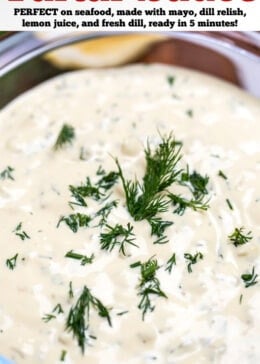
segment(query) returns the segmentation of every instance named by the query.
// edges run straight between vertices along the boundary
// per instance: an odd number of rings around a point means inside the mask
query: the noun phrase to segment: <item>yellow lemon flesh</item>
[[[139,56],[143,54],[155,43],[166,38],[160,34],[125,34],[123,35],[118,35],[95,39],[85,41],[50,52],[45,57],[45,58],[59,68],[72,68],[101,67],[115,66],[135,60]]]

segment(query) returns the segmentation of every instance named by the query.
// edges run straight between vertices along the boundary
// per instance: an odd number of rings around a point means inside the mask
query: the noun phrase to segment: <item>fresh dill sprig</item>
[[[141,271],[141,275],[138,286],[138,296],[141,296],[140,303],[139,301],[138,307],[142,312],[142,319],[144,320],[145,316],[148,311],[152,312],[156,307],[152,304],[151,297],[155,296],[167,298],[166,294],[161,290],[160,286],[160,282],[156,276],[156,272],[159,268],[157,260],[152,257],[147,261],[143,263],[138,262],[131,264],[131,268],[140,267]]]
[[[101,208],[101,209],[96,212],[95,217],[100,217],[99,224],[97,225],[102,227],[103,226],[107,223],[107,219],[113,208],[117,207],[118,203],[116,200],[112,200],[114,201],[108,202]]]
[[[71,307],[68,315],[66,321],[66,330],[72,333],[76,339],[78,344],[81,349],[82,353],[84,353],[86,343],[87,339],[86,332],[88,330],[90,321],[90,310],[91,308],[97,311],[98,315],[103,318],[107,319],[109,326],[111,326],[111,319],[109,313],[109,309],[103,305],[103,304],[99,299],[92,295],[88,287],[84,286],[84,287],[79,297],[74,306]]]
[[[126,244],[129,244],[138,247],[133,241],[135,240],[134,234],[133,231],[133,226],[129,223],[128,223],[126,228],[119,224],[117,224],[113,227],[109,225],[106,225],[107,231],[100,234],[100,239],[101,249],[111,251],[117,246],[119,247],[119,252],[122,252],[123,255],[126,256]]]
[[[165,269],[167,271],[168,271],[170,274],[173,268],[173,265],[176,265],[176,255],[174,252],[167,262],[167,265]]]
[[[180,184],[189,187],[189,188],[193,195],[196,200],[200,199],[201,197],[206,195],[208,194],[207,185],[209,181],[209,177],[207,176],[203,176],[194,170],[192,174],[190,174],[189,170],[189,166],[186,166],[186,171],[181,174]]]
[[[168,193],[168,196],[174,207],[176,207],[173,212],[177,214],[182,216],[187,208],[190,208],[196,211],[200,210],[205,211],[209,208],[208,204],[209,200],[204,201],[204,196],[201,196],[197,199],[192,199],[190,200],[185,198],[180,195],[176,195],[172,193]]]
[[[192,254],[186,253],[184,254],[184,258],[189,262],[187,266],[187,269],[190,274],[192,271],[192,267],[191,267],[192,265],[197,263],[199,261],[197,260],[202,260],[203,258],[203,254],[200,252],[198,252],[194,255],[190,255]]]
[[[13,270],[16,266],[18,255],[18,254],[17,252],[14,256],[6,260],[6,266],[11,270]]]
[[[100,189],[101,188],[105,190],[108,190],[112,188],[118,180],[119,175],[118,172],[117,172],[112,171],[107,174],[105,174],[98,180],[97,185]]]
[[[14,170],[15,169],[9,166],[7,166],[0,174],[0,179],[2,180],[11,179],[9,180],[14,180],[13,175],[12,177],[12,173]]]
[[[101,175],[98,168],[97,174],[102,176],[96,183],[92,183],[89,177],[87,177],[85,182],[79,186],[74,186],[70,184],[69,189],[74,199],[74,201],[69,202],[70,206],[75,205],[82,206],[86,207],[87,205],[86,198],[91,198],[98,201],[106,197],[105,192],[112,188],[117,181],[119,176],[118,172],[112,171],[106,174],[103,169]]]
[[[252,239],[251,232],[252,231],[246,232],[248,233],[243,233],[244,229],[244,227],[240,227],[242,228],[235,228],[235,229],[232,234],[231,233],[228,237],[230,241],[235,247],[246,244],[248,242]]]
[[[86,207],[87,205],[85,198],[89,197],[94,199],[95,200],[100,200],[104,195],[103,191],[102,193],[99,187],[92,184],[89,177],[87,177],[86,180],[85,184],[81,184],[80,186],[75,186],[71,185],[70,184],[69,189],[74,199],[75,200],[70,202],[70,206],[73,205],[82,206]]]
[[[169,202],[162,193],[168,187],[176,180],[181,171],[181,170],[176,167],[181,157],[181,146],[177,146],[171,133],[168,137],[162,139],[161,143],[160,143],[153,153],[148,142],[146,149],[145,148],[146,168],[142,184],[137,181],[132,181],[126,180],[118,160],[116,160],[119,176],[122,182],[125,194],[127,208],[132,217],[137,221],[153,218],[156,214],[167,211]]]
[[[81,261],[81,265],[91,264],[93,263],[94,255],[93,253],[90,257],[89,257],[85,255],[80,254],[75,252],[72,251],[74,250],[71,250],[65,254],[65,257],[68,258],[79,260]]]
[[[30,239],[30,236],[23,230],[22,229],[22,222],[20,222],[13,231],[15,234],[16,235],[20,237],[22,241],[23,240],[24,241],[26,239]]]
[[[173,222],[169,221],[163,221],[161,218],[157,217],[153,217],[154,218],[150,218],[148,221],[151,227],[151,235],[154,235],[158,237],[158,238],[155,242],[154,240],[154,244],[164,244],[168,242],[169,241],[165,235],[164,236],[165,229],[173,224]]]
[[[65,144],[71,144],[73,140],[75,137],[75,131],[73,127],[71,125],[67,124],[63,124],[63,125],[59,133],[53,148],[56,150],[63,148]]]
[[[258,275],[259,274],[255,274],[255,267],[252,268],[252,273],[246,273],[241,275],[241,279],[242,279],[245,285],[245,288],[247,288],[254,285],[258,283],[257,279]]]
[[[75,213],[77,214],[71,214],[67,216],[62,216],[59,220],[57,224],[57,229],[63,221],[67,226],[75,233],[77,232],[80,227],[88,227],[91,220],[91,217],[88,215],[83,214],[79,213]]]

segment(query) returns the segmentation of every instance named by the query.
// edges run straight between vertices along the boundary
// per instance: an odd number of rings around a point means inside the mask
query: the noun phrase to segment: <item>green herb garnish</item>
[[[119,175],[117,172],[112,171],[107,174],[103,175],[101,179],[97,182],[97,186],[105,190],[109,190],[110,189],[114,186],[118,179]],[[98,174],[98,171],[97,172]]]
[[[100,217],[100,220],[98,226],[103,226],[107,223],[107,219],[113,208],[117,207],[118,203],[116,200],[113,200],[113,201],[106,203],[101,209],[96,212],[95,217]]]
[[[85,200],[85,198],[89,197],[94,199],[95,200],[100,200],[104,195],[100,190],[100,188],[92,184],[89,177],[87,177],[85,184],[81,184],[80,186],[75,186],[69,185],[69,189],[74,199],[74,201],[70,202],[70,206],[72,205],[83,206],[87,206],[87,204]]]
[[[52,311],[53,312],[57,312],[57,314],[59,314],[64,313],[63,309],[61,305],[62,304],[57,304]]]
[[[100,238],[101,249],[111,251],[117,246],[119,247],[119,252],[121,252],[125,257],[126,253],[126,244],[129,244],[138,247],[135,243],[132,242],[136,239],[135,238],[133,232],[133,226],[129,223],[128,223],[126,228],[119,224],[117,224],[113,227],[109,225],[106,225],[107,231],[108,232],[101,233]]]
[[[235,228],[234,232],[228,236],[229,240],[232,242],[235,247],[246,244],[248,242],[252,239],[251,232],[252,231],[250,231],[245,234],[243,233],[244,229],[243,227],[239,228]]]
[[[207,185],[209,180],[209,176],[203,176],[194,170],[192,174],[190,174],[189,169],[187,165],[186,170],[186,171],[181,174],[180,184],[187,186],[191,191],[195,199],[197,200],[204,196],[208,194]]]
[[[67,226],[75,233],[77,232],[80,227],[88,227],[91,220],[91,217],[87,215],[79,213],[75,213],[77,214],[71,214],[67,216],[62,216],[58,222],[57,227],[58,228],[62,222],[66,223]]]
[[[255,274],[255,269],[253,266],[252,271],[252,273],[250,273],[242,274],[241,277],[245,285],[245,288],[247,288],[254,285],[258,283],[258,281],[256,280],[258,276],[258,274]]]
[[[173,212],[177,214],[182,216],[187,208],[190,208],[196,211],[200,210],[205,211],[209,208],[208,204],[209,200],[204,201],[204,196],[201,196],[197,199],[192,199],[190,200],[185,198],[180,195],[176,195],[172,193],[169,193],[168,196],[170,200],[175,208]]]
[[[173,224],[173,222],[169,221],[163,221],[161,218],[155,217],[151,218],[148,221],[151,227],[151,235],[154,235],[158,237],[158,238],[155,242],[154,240],[154,244],[164,244],[168,242],[168,240],[166,236],[164,234],[165,229]]]
[[[82,353],[84,353],[86,343],[87,339],[86,332],[88,330],[90,321],[90,310],[91,308],[97,311],[98,315],[103,318],[106,318],[110,327],[111,325],[111,321],[108,308],[104,306],[102,302],[97,298],[91,294],[90,290],[85,286],[84,287],[77,301],[74,306],[72,306],[67,317],[66,322],[66,330],[72,333],[76,339],[78,344],[81,349]]]
[[[71,299],[75,296],[74,295],[72,284],[72,281],[70,281],[69,284],[69,294],[68,292],[69,299]]]
[[[173,266],[174,265],[176,265],[176,256],[174,252],[173,254],[169,259],[167,262],[167,265],[165,269],[167,271],[170,273],[171,273]]]
[[[23,230],[22,229],[22,222],[20,222],[13,231],[15,234],[16,235],[20,237],[22,241],[23,240],[24,241],[26,239],[30,239],[30,236]]]
[[[186,112],[186,113],[191,119],[193,116],[193,110],[192,109],[188,109]]]
[[[74,128],[70,125],[66,124],[63,124],[53,148],[56,150],[63,148],[65,144],[71,144],[73,140],[75,137],[75,132]]]
[[[176,78],[170,75],[168,76],[167,77],[167,81],[170,86],[172,86],[174,83],[175,79]]]
[[[243,296],[243,294],[241,294],[239,298],[239,304],[242,304]]]
[[[91,264],[93,263],[94,255],[93,253],[90,257],[75,252],[73,252],[73,249],[65,254],[65,257],[73,259],[79,260],[81,261],[81,265]]]
[[[18,255],[18,253],[13,256],[13,257],[6,260],[6,266],[11,270],[13,270],[16,266]]]
[[[233,206],[228,198],[227,200],[226,198],[226,202],[230,210],[233,210]]]
[[[220,170],[219,169],[218,176],[219,176],[223,178],[225,180],[227,180],[228,179],[226,175]]]
[[[56,315],[54,313],[60,314],[64,313],[63,309],[61,305],[62,304],[58,304],[53,308],[52,313],[48,314],[45,314],[42,318],[43,321],[47,323],[48,322],[54,319],[56,319]]]
[[[161,290],[160,286],[160,282],[156,276],[156,272],[159,268],[157,260],[150,258],[149,260],[143,263],[134,266],[133,263],[131,266],[132,268],[140,266],[141,270],[141,275],[140,280],[138,286],[138,295],[142,297],[137,307],[142,311],[142,319],[144,320],[145,316],[148,311],[152,312],[154,310],[155,306],[152,304],[151,299],[152,296],[155,296],[167,298],[166,294]]]
[[[0,174],[0,179],[2,180],[11,179],[9,180],[14,180],[13,175],[12,177],[12,173],[14,170],[12,167],[8,166],[7,166],[5,170],[3,170]]]
[[[56,315],[52,314],[45,314],[42,318],[42,320],[46,323],[47,323],[52,320],[55,319],[56,319]]]
[[[203,258],[203,254],[200,252],[198,252],[194,255],[190,255],[192,254],[186,253],[184,254],[184,258],[189,262],[187,266],[187,269],[190,274],[192,271],[192,265],[197,263],[199,261],[197,260],[202,260]]]
[[[149,142],[145,150],[146,164],[145,176],[144,174],[142,185],[139,181],[127,181],[124,176],[118,160],[116,160],[120,177],[122,182],[126,198],[126,202],[128,210],[132,217],[137,221],[145,219],[150,219],[159,213],[167,211],[169,202],[162,193],[168,187],[176,180],[181,171],[181,170],[177,168],[177,164],[181,158],[180,151],[182,146],[177,146],[172,135],[171,135],[166,138],[162,138],[161,142],[154,152],[152,152],[149,144]]]
[[[66,350],[62,350],[60,357],[60,360],[61,362],[65,361],[66,355],[67,355],[67,351]]]

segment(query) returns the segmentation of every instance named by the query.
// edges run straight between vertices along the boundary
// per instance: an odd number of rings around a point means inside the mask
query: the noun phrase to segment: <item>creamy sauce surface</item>
[[[39,86],[15,100],[0,113],[0,173],[8,166],[13,168],[13,179],[0,179],[1,256],[0,261],[0,353],[20,364],[53,363],[79,364],[83,363],[168,364],[208,363],[223,364],[231,363],[250,364],[260,363],[260,300],[259,283],[246,288],[240,275],[254,271],[260,275],[260,189],[260,102],[234,87],[198,73],[162,65],[139,65],[107,70],[73,72],[61,76]],[[165,244],[152,244],[155,240],[147,221],[134,221],[127,210],[121,180],[112,188],[109,201],[118,200],[118,206],[111,211],[107,223],[111,225],[132,223],[137,246],[128,245],[126,257],[115,248],[112,252],[100,249],[100,235],[106,228],[91,222],[89,227],[81,228],[75,233],[64,223],[57,224],[60,218],[75,213],[93,214],[104,205],[90,199],[87,207],[70,207],[68,202],[72,200],[69,185],[79,186],[88,177],[93,181],[97,180],[97,171],[100,165],[106,172],[117,171],[116,157],[128,179],[142,179],[145,167],[144,149],[149,141],[151,148],[156,148],[162,136],[171,133],[183,143],[181,167],[209,176],[208,190],[209,210],[200,212],[187,209],[183,215],[174,214],[172,206],[164,215],[165,220],[175,222],[164,231],[169,241]],[[86,335],[90,337],[83,356],[73,333],[65,331],[65,323],[70,307],[74,305],[85,285],[109,310],[112,326],[94,310],[90,309],[90,323]],[[157,277],[168,298],[153,296],[152,301],[155,308],[142,319],[137,288],[140,277],[140,269],[129,266],[136,261],[143,262],[154,256],[158,261]],[[63,148],[54,151],[53,146],[64,123],[74,126],[75,139]],[[235,247],[227,237],[236,229],[242,226],[253,238],[244,245]],[[81,265],[79,260],[66,258],[65,253],[72,251],[94,257],[92,264]],[[184,254],[201,252],[203,256],[189,272]],[[59,303],[64,310],[47,323],[42,319]],[[171,273],[165,270],[167,261],[175,252],[176,262]],[[14,270],[8,268],[6,261],[18,254]],[[72,282],[74,298],[68,296],[70,282]],[[17,233],[27,233],[23,241]],[[181,187],[174,192],[184,193]],[[219,171],[223,172],[227,179],[220,176]]]

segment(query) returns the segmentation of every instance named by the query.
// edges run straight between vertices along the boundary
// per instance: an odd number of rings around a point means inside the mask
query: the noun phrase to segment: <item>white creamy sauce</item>
[[[0,114],[0,173],[8,166],[13,168],[13,179],[0,179],[1,256],[0,261],[0,353],[20,364],[61,363],[62,351],[67,364],[95,363],[155,364],[225,364],[229,363],[250,364],[260,363],[260,319],[259,310],[260,300],[259,283],[246,288],[240,275],[252,272],[252,267],[260,276],[260,234],[259,230],[260,208],[259,182],[260,178],[260,102],[232,86],[201,74],[167,66],[153,65],[137,65],[108,70],[80,71],[60,76],[26,93],[7,106]],[[180,166],[209,176],[209,210],[200,212],[187,209],[183,215],[173,214],[173,206],[163,215],[165,219],[175,222],[164,231],[170,242],[163,244],[153,244],[155,238],[147,221],[134,221],[127,210],[121,180],[112,188],[109,200],[118,200],[118,206],[112,210],[107,221],[109,225],[132,223],[137,246],[128,245],[126,256],[118,252],[118,248],[108,251],[100,249],[100,233],[107,228],[96,227],[98,219],[74,233],[64,222],[57,228],[59,218],[76,212],[94,214],[103,204],[87,198],[88,206],[71,208],[67,202],[72,201],[69,185],[79,186],[87,177],[96,182],[99,165],[107,172],[118,170],[114,158],[118,159],[127,179],[142,179],[145,168],[144,149],[149,138],[151,148],[156,148],[162,136],[172,133],[183,145]],[[109,310],[112,326],[91,307],[90,321],[86,336],[92,335],[83,355],[72,333],[65,330],[65,323],[69,310],[76,302],[85,285]],[[168,298],[154,296],[151,301],[156,308],[142,319],[142,311],[137,307],[140,301],[137,287],[140,282],[140,268],[130,268],[130,264],[140,261],[144,262],[152,257],[156,258],[160,267],[156,273],[162,290]],[[72,143],[56,151],[53,146],[64,122],[74,127],[76,136]],[[252,239],[244,245],[235,247],[228,238],[235,228],[244,227],[244,233],[251,231]],[[95,255],[92,264],[81,265],[79,260],[64,257],[69,250],[88,256]],[[204,256],[188,271],[184,254],[201,252]],[[53,313],[57,317],[45,323],[43,319],[59,303],[65,313]],[[167,260],[176,253],[176,262],[170,274],[165,269]],[[7,267],[6,261],[18,254],[13,271]],[[21,239],[15,232],[25,232],[30,238]],[[74,292],[73,299],[68,296],[70,281]],[[226,180],[217,174],[220,170],[227,176]],[[184,193],[182,187],[177,187],[176,193]],[[18,231],[14,231],[21,221],[23,227]],[[233,205],[233,211],[229,208],[226,199]]]

